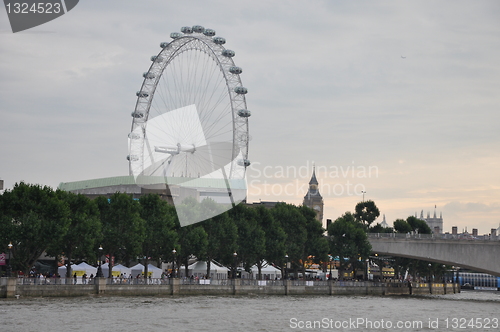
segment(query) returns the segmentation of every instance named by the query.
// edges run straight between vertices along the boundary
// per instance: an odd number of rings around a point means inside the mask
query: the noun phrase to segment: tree
[[[409,216],[406,221],[411,226],[412,230],[420,234],[432,234],[432,231],[425,221],[426,220],[419,219],[413,216]]]
[[[393,233],[394,229],[391,227],[384,227],[379,223],[376,224],[376,225],[369,228],[368,232],[371,233]]]
[[[408,223],[408,222],[402,219],[398,219],[393,222],[394,227],[394,230],[399,233],[407,233],[412,231],[413,230],[411,226]]]
[[[354,217],[350,212],[346,212],[345,214],[334,221],[328,228],[328,234],[330,238],[331,255],[339,257],[339,278],[343,279],[343,273],[347,268],[351,264],[354,270],[360,259],[364,262],[369,256],[371,251],[371,246],[367,238],[367,235],[362,224],[356,221]]]
[[[124,250],[129,257],[133,257],[137,255],[141,254],[145,230],[145,222],[140,216],[140,204],[129,195],[124,193],[115,193],[109,199],[103,196],[96,198],[96,202],[100,212],[103,236],[102,244],[105,254],[108,254],[110,260],[109,269],[109,276],[111,279],[112,273],[112,267],[111,260],[120,250]]]
[[[53,243],[46,252],[55,257],[62,254],[67,258],[66,278],[72,277],[71,266],[72,257],[82,258],[94,257],[96,249],[99,245],[102,236],[101,227],[101,222],[99,216],[99,211],[95,202],[80,194],[75,194],[58,190],[56,193],[59,198],[66,203],[70,210],[69,221],[69,226],[67,231],[59,242]]]
[[[304,268],[301,263],[304,256],[306,242],[307,240],[307,220],[295,205],[284,203],[278,203],[271,211],[274,218],[279,223],[286,234],[285,247],[285,251],[289,258],[292,267],[296,272],[298,268]],[[285,257],[282,257],[280,266],[284,266],[285,261]]]
[[[215,259],[225,266],[233,266],[233,263],[236,263],[233,254],[237,249],[237,241],[238,239],[237,228],[235,224],[228,216],[227,212],[219,213],[225,210],[214,201],[208,198],[199,203],[202,205],[201,210],[206,211],[215,216],[202,222],[202,226],[207,234],[207,247],[204,259],[207,263],[207,275],[210,275],[210,269],[211,261]]]
[[[158,194],[149,194],[142,196],[139,200],[140,208],[140,216],[144,222],[145,235],[142,244],[142,254],[144,258],[144,271],[146,278],[148,275],[148,267],[150,259],[158,261],[166,251],[170,251],[176,246],[178,239],[178,235],[175,229],[175,221],[176,217],[174,207],[162,200]]]
[[[254,209],[248,208],[244,204],[240,204],[228,211],[229,217],[230,217],[236,225],[238,232],[238,244],[237,255],[239,261],[243,262],[243,267],[247,272],[251,272],[251,267],[257,263],[262,261],[265,255],[265,235],[264,231],[257,220],[258,215]],[[260,270],[258,279],[260,279]]]
[[[368,201],[359,202],[356,206],[355,208],[355,212],[354,216],[357,221],[361,222],[367,226],[368,228],[374,220],[380,215],[380,211],[372,200],[368,200]]]
[[[185,266],[185,272],[186,278],[188,275],[188,265],[190,256],[195,256],[199,258],[206,256],[207,244],[208,246],[207,234],[201,224],[195,224],[183,227],[179,227],[177,231],[178,235],[179,250],[177,252],[178,261]]]
[[[309,256],[315,257],[313,259],[314,263],[318,263],[324,262],[328,260],[329,247],[329,243],[327,239],[324,235],[325,229],[323,229],[321,222],[316,219],[316,215],[315,211],[305,206],[300,206],[299,209],[302,214],[306,219],[307,241],[306,239],[303,261],[307,260]]]
[[[265,240],[265,249],[263,257],[256,263],[258,270],[258,278],[261,279],[261,271],[265,261],[271,264],[273,263],[281,266],[286,254],[286,240],[287,236],[285,232],[278,221],[274,219],[270,210],[262,206],[256,207],[257,221],[264,232]]]
[[[9,242],[13,243],[12,254],[14,263],[27,275],[30,269],[38,259],[44,251],[52,245],[61,241],[68,229],[69,223],[69,209],[66,203],[59,199],[56,194],[51,188],[46,186],[42,187],[38,185],[29,185],[22,182],[18,184],[15,184],[13,190],[4,192],[2,200],[2,206],[3,222],[7,227],[7,232],[10,236]]]

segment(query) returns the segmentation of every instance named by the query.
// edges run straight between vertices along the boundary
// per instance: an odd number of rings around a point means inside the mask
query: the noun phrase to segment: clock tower
[[[309,188],[307,193],[304,197],[303,205],[313,209],[316,213],[316,219],[322,223],[323,215],[323,209],[324,205],[322,196],[319,192],[318,186],[318,182],[316,178],[315,171],[315,166],[313,166],[313,173],[311,179],[309,183]]]

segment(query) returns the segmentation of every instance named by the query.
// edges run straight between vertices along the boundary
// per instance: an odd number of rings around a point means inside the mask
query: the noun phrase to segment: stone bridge
[[[381,255],[386,255],[403,257],[417,259],[465,268],[498,276],[500,276],[500,241],[498,237],[490,239],[456,239],[447,234],[430,235],[426,234],[418,234],[414,235],[393,233],[377,234],[368,234],[368,239],[372,246],[372,252]]]

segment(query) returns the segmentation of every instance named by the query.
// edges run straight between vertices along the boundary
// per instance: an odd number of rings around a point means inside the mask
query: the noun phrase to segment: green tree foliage
[[[384,227],[379,223],[376,224],[376,225],[369,228],[368,232],[371,233],[393,233],[394,229],[391,227]]]
[[[238,231],[238,247],[237,252],[238,256],[238,260],[243,262],[243,267],[247,272],[251,272],[251,267],[264,259],[266,246],[265,245],[265,234],[261,226],[257,220],[257,212],[251,208],[247,208],[244,204],[240,204],[228,211],[229,217],[232,219],[236,226]]]
[[[274,218],[279,223],[286,234],[285,247],[286,254],[288,254],[292,269],[296,272],[299,269],[303,268],[302,264],[305,253],[307,238],[307,220],[295,205],[284,203],[278,203],[271,211]],[[283,257],[280,265],[284,267],[285,258]]]
[[[200,224],[196,224],[177,228],[178,235],[179,239],[178,254],[177,252],[178,261],[185,266],[185,275],[188,276],[188,265],[190,256],[201,257],[205,257],[208,243],[207,234],[204,229]]]
[[[204,259],[207,263],[207,275],[210,275],[210,269],[211,261],[215,259],[222,264],[226,266],[233,266],[234,260],[233,254],[237,251],[238,230],[234,222],[229,217],[227,212],[224,212],[202,222],[202,224],[207,234],[207,245],[205,259]],[[216,212],[224,211],[217,203],[210,199],[205,199],[199,204],[202,204],[201,210],[204,211]]]
[[[66,203],[70,211],[69,218],[69,226],[67,230],[60,241],[55,242],[48,248],[47,253],[55,257],[63,254],[67,260],[66,278],[71,277],[71,262],[73,258],[84,259],[88,257],[94,257],[96,251],[102,239],[101,224],[99,211],[95,202],[84,196],[62,191],[57,191],[56,193],[59,199]]]
[[[354,268],[369,255],[370,247],[365,235],[367,229],[373,232],[384,232],[393,230],[379,225],[369,227],[380,213],[372,201],[362,202],[356,206],[356,214],[346,213],[329,226],[327,238],[320,222],[316,221],[314,211],[306,207],[280,203],[270,210],[264,207],[250,208],[241,204],[226,212],[223,207],[208,198],[200,203],[191,198],[174,208],[164,202],[156,195],[144,195],[138,202],[129,195],[117,193],[110,198],[100,197],[93,201],[81,196],[37,186],[20,183],[11,191],[5,191],[0,197],[0,244],[4,249],[11,240],[16,267],[28,272],[43,251],[54,256],[65,255],[69,261],[77,259],[94,261],[100,244],[105,248],[102,253],[115,257],[116,261],[123,261],[127,265],[138,257],[147,265],[149,258],[157,261],[173,259],[172,249],[176,249],[176,266],[187,265],[191,256],[207,261],[207,274],[209,273],[211,260],[215,260],[226,266],[234,268],[235,263],[242,263],[247,272],[255,264],[260,271],[266,262],[284,268],[287,254],[292,269],[296,272],[304,268],[303,263],[313,255],[315,263],[328,261],[328,251],[334,256],[340,256],[341,269]],[[405,220],[399,219],[394,222],[394,230],[403,233],[413,232],[432,233],[425,221],[412,217]],[[409,260],[401,263],[400,270],[423,274],[427,265]],[[192,219],[203,219],[204,213],[216,216],[203,222],[185,227],[180,227],[177,215]],[[437,274],[440,267],[432,265],[432,273]],[[236,251],[236,261],[233,255]]]
[[[109,200],[102,196],[96,198],[96,202],[100,211],[103,235],[102,245],[105,253],[111,258],[121,251],[125,251],[130,258],[141,254],[145,231],[145,222],[140,216],[140,204],[129,195],[122,193],[114,193]],[[110,263],[109,276],[112,277],[112,266]]]
[[[402,219],[398,219],[393,222],[394,227],[394,230],[399,233],[407,233],[412,231],[413,230],[411,226],[408,223],[408,222]]]
[[[280,223],[276,220],[274,218],[270,210],[262,206],[256,207],[257,220],[261,228],[264,232],[265,240],[265,251],[263,259],[257,262],[259,281],[261,278],[261,270],[265,261],[271,264],[276,264],[281,266],[284,261],[286,253],[286,242],[287,236]]]
[[[374,220],[379,217],[380,213],[379,209],[378,208],[372,200],[367,200],[369,201],[360,202],[356,205],[355,210],[354,216],[357,221],[361,222],[368,227],[369,227]]]
[[[46,186],[42,187],[38,185],[29,185],[22,182],[15,185],[11,191],[4,192],[2,200],[2,222],[6,227],[10,238],[7,240],[13,244],[12,251],[14,266],[21,269],[26,275],[43,252],[51,246],[61,241],[69,226],[69,217],[70,211],[66,203],[58,198],[56,194],[51,188]]]
[[[406,221],[402,219],[397,219],[394,223],[394,228],[396,232],[400,233],[404,233],[413,232],[421,234],[431,234],[432,232],[430,228],[424,220],[417,218],[413,216],[409,216]]]
[[[421,219],[419,219],[413,216],[409,216],[406,221],[411,226],[412,230],[419,233],[420,234],[432,234],[432,231],[425,221]]]
[[[350,264],[354,269],[360,260],[364,262],[366,258],[368,258],[371,251],[371,246],[367,239],[367,235],[364,229],[364,225],[357,221],[353,215],[349,212],[346,212],[345,214],[334,221],[328,228],[328,234],[330,238],[330,245],[331,253],[334,257],[338,255],[340,264],[339,273],[339,277],[343,279],[343,273],[348,267]]]
[[[316,212],[313,210],[305,206],[300,206],[299,209],[302,214],[306,219],[307,240],[305,244],[304,261],[310,256],[314,257],[314,262],[318,264],[324,262],[328,260],[329,249],[329,244],[328,240],[324,235],[325,230],[322,226],[321,222],[316,219]]]
[[[174,207],[162,200],[159,195],[151,194],[142,196],[139,200],[140,208],[140,216],[144,222],[144,239],[142,242],[142,254],[144,258],[145,276],[148,276],[148,265],[150,259],[157,261],[165,254],[177,246],[178,242],[178,234],[175,228],[176,226],[175,220],[176,216]]]

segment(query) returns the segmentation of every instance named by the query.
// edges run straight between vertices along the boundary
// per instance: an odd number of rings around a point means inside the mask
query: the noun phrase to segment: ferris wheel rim
[[[151,106],[161,78],[165,70],[176,57],[185,52],[196,51],[205,52],[217,65],[224,78],[230,103],[233,130],[232,147],[233,155],[231,161],[244,164],[244,170],[250,164],[248,160],[248,148],[249,142],[248,117],[250,113],[247,108],[245,95],[247,91],[242,85],[240,76],[241,68],[235,66],[233,59],[234,52],[223,47],[224,38],[210,36],[200,33],[186,33],[182,35],[174,32],[171,36],[176,34],[171,42],[161,44],[162,50],[155,56],[151,58],[152,62],[147,72],[145,72],[141,88],[137,93],[137,99],[135,108],[132,114],[133,118],[130,137],[139,126],[145,132],[150,114]],[[133,174],[132,165],[139,158],[144,158],[144,154],[139,157],[128,155],[131,176]],[[235,151],[239,151],[242,156],[241,160],[236,160]],[[144,134],[140,143],[143,147],[142,154],[144,153]],[[131,142],[128,149],[131,150]]]

